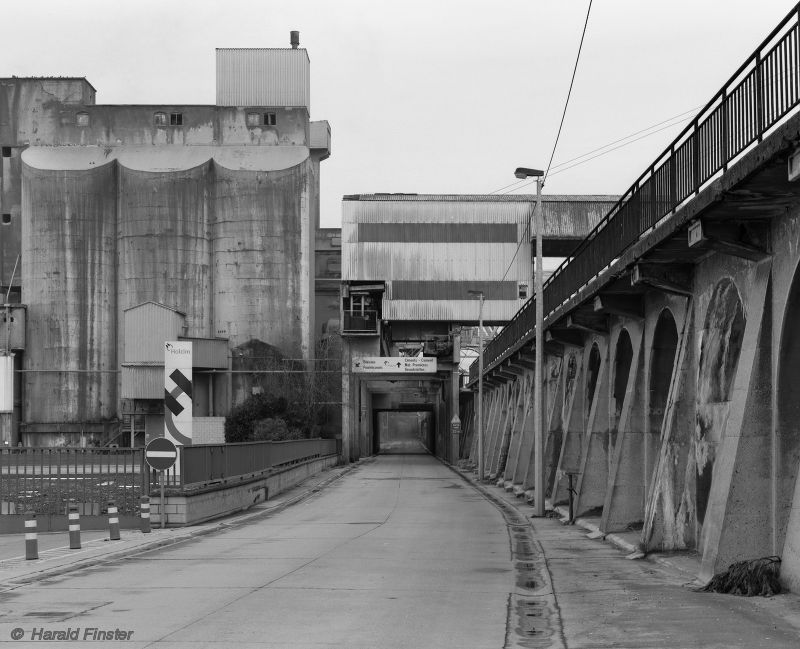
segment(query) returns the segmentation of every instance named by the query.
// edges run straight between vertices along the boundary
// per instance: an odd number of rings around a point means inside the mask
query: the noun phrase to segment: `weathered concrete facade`
[[[232,357],[236,349],[257,340],[294,359],[314,356],[314,231],[319,221],[319,164],[330,154],[330,130],[326,122],[310,122],[308,105],[284,105],[263,95],[255,106],[96,106],[95,91],[85,79],[0,78],[0,144],[2,148],[0,211],[4,215],[0,237],[2,288],[27,306],[26,341],[15,353],[24,378],[17,398],[20,435],[5,441],[44,444],[108,438],[124,412],[130,412],[120,380],[120,365],[126,356],[124,312],[142,303],[156,302],[185,316],[184,338],[227,340]],[[272,51],[299,77],[286,77],[307,97],[308,56],[304,50],[257,50],[266,61]],[[237,376],[227,382],[227,409],[239,391]],[[229,67],[236,64],[236,51],[225,50]]]

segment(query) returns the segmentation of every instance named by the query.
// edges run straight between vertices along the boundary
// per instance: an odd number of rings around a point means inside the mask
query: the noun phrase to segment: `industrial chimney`
[[[298,49],[300,40],[300,35],[299,31],[290,31],[290,41],[292,49]]]

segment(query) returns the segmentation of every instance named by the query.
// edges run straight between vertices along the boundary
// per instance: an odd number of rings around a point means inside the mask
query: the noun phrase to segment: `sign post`
[[[173,442],[165,437],[152,439],[147,445],[145,451],[145,459],[149,466],[155,470],[159,471],[160,494],[159,509],[160,526],[164,530],[166,518],[165,511],[165,471],[173,466],[176,462],[178,453],[177,448]]]
[[[192,445],[192,399],[193,395],[192,374],[192,343],[188,341],[165,341],[164,346],[165,391],[164,396],[164,436],[179,445]]]

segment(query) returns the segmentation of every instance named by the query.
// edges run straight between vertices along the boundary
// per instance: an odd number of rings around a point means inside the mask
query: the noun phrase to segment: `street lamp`
[[[534,515],[539,516],[544,516],[544,458],[542,398],[543,356],[543,284],[542,251],[542,210],[541,193],[544,173],[540,170],[521,167],[515,170],[514,174],[516,178],[523,179],[530,177],[536,178],[536,203],[534,221],[534,227],[536,242],[535,299],[535,347],[534,408]]]
[[[483,430],[483,420],[482,416],[483,400],[483,348],[482,315],[484,296],[483,291],[475,290],[469,290],[468,293],[479,298],[479,321],[478,332],[479,344],[478,367],[478,397],[477,420],[478,450],[478,476],[479,482],[483,482],[484,476]]]

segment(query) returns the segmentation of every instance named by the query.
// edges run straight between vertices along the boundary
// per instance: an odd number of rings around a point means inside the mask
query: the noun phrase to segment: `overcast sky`
[[[553,149],[589,0],[407,0],[392,2],[377,0],[71,0],[4,3],[0,76],[85,76],[97,88],[97,103],[215,103],[215,47],[289,47],[289,30],[298,30],[311,59],[311,117],[331,122],[332,154],[322,167],[322,226],[340,226],[342,194],[383,192],[446,193],[490,193],[514,182],[513,169],[518,166],[545,168]],[[794,4],[787,0],[673,0],[657,3],[644,0],[594,0],[575,85],[554,161],[556,165],[701,106],[712,96]],[[558,173],[554,166],[544,192],[553,194],[622,193],[681,129],[674,125],[592,161]]]

